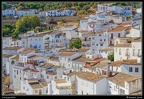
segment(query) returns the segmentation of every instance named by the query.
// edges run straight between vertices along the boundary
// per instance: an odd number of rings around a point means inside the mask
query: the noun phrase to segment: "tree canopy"
[[[78,38],[74,40],[70,43],[70,48],[77,48],[78,49],[82,47],[82,43],[81,39]]]
[[[26,15],[21,18],[16,22],[15,27],[16,27],[14,32],[13,33],[13,37],[17,37],[19,33],[24,33],[30,30],[32,30],[36,28],[38,26],[40,26],[40,18],[38,16],[34,15],[29,15],[31,16]]]

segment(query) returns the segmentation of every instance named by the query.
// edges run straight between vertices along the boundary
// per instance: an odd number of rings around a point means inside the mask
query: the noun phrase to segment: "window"
[[[100,46],[103,46],[103,44],[100,44]]]
[[[129,72],[132,72],[132,67],[129,67]]]
[[[18,71],[17,69],[17,73],[18,75]]]
[[[49,79],[49,76],[47,76],[47,79]]]
[[[121,55],[121,49],[119,49],[119,55]]]
[[[35,90],[35,93],[38,93],[38,90]]]
[[[20,79],[21,81],[21,76]]]
[[[135,70],[135,72],[138,72],[139,70],[140,69],[136,67]]]
[[[94,43],[96,42],[92,42],[92,45],[96,44]]]
[[[97,45],[98,47],[98,44]]]
[[[92,37],[92,40],[96,39],[94,38],[96,37]]]
[[[125,91],[122,89],[120,89],[120,94],[125,94]]]
[[[101,36],[101,34],[98,35]]]
[[[41,41],[41,39],[38,40]]]
[[[25,87],[22,88],[25,89]]]
[[[138,55],[140,55],[140,49],[138,49]]]
[[[106,41],[106,39],[103,40]]]
[[[99,40],[102,41],[102,39]]]
[[[57,79],[57,76],[55,76],[55,79]]]
[[[135,56],[135,49],[133,49],[133,56]]]
[[[16,78],[16,75],[14,75],[14,78]]]

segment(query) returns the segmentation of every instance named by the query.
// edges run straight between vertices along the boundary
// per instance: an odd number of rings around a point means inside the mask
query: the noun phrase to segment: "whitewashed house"
[[[80,26],[79,30],[88,30],[88,28],[87,24],[88,20],[86,19],[81,19],[80,22]]]
[[[121,72],[132,75],[134,76],[139,75],[142,73],[142,66],[141,68],[142,64],[138,61],[140,60],[134,59],[130,59],[132,60],[121,60],[113,62],[110,64],[109,65],[108,67],[107,65],[107,69],[108,71],[117,72]]]
[[[56,46],[63,46],[67,48],[69,47],[69,40],[66,36],[66,33],[63,33],[59,31],[54,31],[50,33],[49,36],[49,41],[48,39],[49,43],[48,47],[52,48],[56,48]]]
[[[2,10],[2,16],[15,16],[17,11],[18,10],[14,7],[13,7],[9,9]]]
[[[142,13],[142,8],[138,8],[136,9],[137,13]]]
[[[112,10],[112,7],[111,9],[110,4],[98,4],[97,8],[98,10],[98,12],[108,12]]]
[[[11,46],[14,47],[22,47],[22,40],[18,39],[15,40],[14,38],[11,43]]]
[[[108,58],[108,56],[113,54],[114,52],[114,48],[102,48],[104,49],[100,49],[99,52],[100,56],[103,58]]]
[[[25,93],[27,94],[25,95],[47,95],[48,93],[48,86],[47,88],[48,83],[45,81],[41,81],[36,78],[31,78],[33,79],[27,79],[23,81],[21,81],[21,88],[20,92]]]
[[[6,47],[2,49],[2,53],[4,54],[8,54],[17,55],[20,54],[18,53],[24,50],[24,48],[20,47]]]
[[[38,14],[35,14],[40,18],[46,18],[47,15],[45,11],[40,11],[42,12],[38,12]]]
[[[2,37],[2,48],[9,47],[11,46],[12,41],[12,37]]]
[[[23,51],[17,56],[11,59],[14,61],[14,64],[12,64],[13,73],[13,77],[11,78],[13,81],[13,85],[15,90],[20,90],[21,85],[20,81],[28,78],[34,78],[39,77],[40,73],[41,73],[40,70],[36,69],[43,64],[40,63],[45,62],[46,62],[46,59],[43,57],[39,57],[42,55],[39,53],[35,53],[35,50],[30,48],[28,49],[26,49]]]
[[[104,33],[104,31],[101,31],[103,32],[91,34],[91,49],[93,52],[98,51],[103,48],[107,48],[109,46],[108,43],[108,34]]]
[[[48,95],[72,95],[72,92],[71,83],[63,79],[56,79],[58,80],[53,80],[49,83],[48,84]]]
[[[139,28],[136,28],[132,27],[129,34],[126,35],[126,37],[141,37],[142,35],[142,33]]]
[[[108,79],[108,83],[107,88],[108,94],[113,95],[128,95],[133,92],[135,92],[141,90],[141,83],[142,85],[141,77],[140,75],[136,76],[132,76],[128,74],[123,73],[119,73],[115,75],[116,76],[110,77]],[[134,89],[134,90],[132,89],[133,87]],[[137,84],[136,82],[137,80]],[[133,85],[132,83],[133,81]]]
[[[46,45],[45,44],[45,39],[48,38],[48,34],[46,33],[42,33],[38,34],[36,36],[30,37],[28,39],[28,47],[33,48],[39,49],[40,50],[44,50]]]
[[[72,60],[72,67],[73,71],[80,72],[78,71],[82,71],[82,67],[83,68],[87,61],[89,61],[94,60],[90,58],[86,58],[84,54],[83,56],[81,56],[77,58]]]
[[[27,38],[33,36],[35,36],[37,34],[33,31],[28,31],[25,33],[19,34],[18,37],[22,39],[23,38]]]
[[[68,39],[77,38],[78,36],[78,31],[77,26],[73,25],[75,26],[71,25],[68,25],[61,28],[61,29],[64,34],[65,32],[65,37]]]
[[[35,9],[26,9],[22,10],[18,10],[16,14],[17,16],[21,17],[25,15],[33,15],[37,14],[37,10]]]
[[[77,58],[81,56],[81,55],[75,52],[62,52],[61,54],[60,52],[59,58],[60,66],[63,67],[68,68],[72,68],[72,60]]]
[[[107,80],[104,76],[100,76],[94,73],[88,72],[79,72],[76,77],[76,89],[77,95],[106,95],[107,93]]]
[[[11,60],[10,59],[13,58],[15,55],[11,55],[11,54],[2,54],[2,72],[3,74],[10,74],[11,67],[9,65],[11,65]],[[8,65],[8,64],[10,64]]]
[[[118,37],[125,37],[126,35],[126,31],[127,27],[119,26],[118,27],[109,29],[110,30],[106,31],[106,34],[108,34],[109,47],[110,46],[114,44],[114,39]]]
[[[131,20],[131,25],[133,26],[140,25],[141,24],[142,18],[141,17],[139,18],[135,18]]]
[[[59,66],[60,65],[59,58],[60,57],[53,56],[51,57],[49,57],[47,61],[47,62],[52,64],[55,65]]]
[[[125,59],[136,59],[140,58],[141,59],[142,44],[141,46],[142,43],[141,40],[140,36],[139,38],[132,38],[134,39],[130,38],[128,40],[124,39],[126,40],[123,39],[123,41],[124,43],[118,43],[118,42],[117,40],[115,44],[117,45],[114,45],[114,61]],[[122,42],[122,40],[120,41]]]
[[[126,21],[126,17],[121,15],[114,15],[113,18],[113,22],[117,24],[121,23],[125,21]]]

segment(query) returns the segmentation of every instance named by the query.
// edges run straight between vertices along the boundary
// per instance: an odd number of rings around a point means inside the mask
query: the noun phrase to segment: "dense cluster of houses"
[[[39,12],[35,9],[31,9],[17,10],[17,8],[13,7],[9,9],[2,10],[2,16],[10,16],[17,17],[15,16],[20,17],[21,17],[25,15],[36,15],[41,18],[46,18],[48,16],[73,16],[77,13],[76,12],[75,10],[62,10],[64,11],[56,10],[42,11]]]
[[[3,86],[4,89],[3,94],[9,94],[13,92],[13,94],[40,95],[126,95],[141,94],[142,88],[142,18],[139,16],[135,16],[135,18],[129,21],[123,20],[123,14],[132,14],[128,11],[133,9],[130,7],[123,7],[123,9],[120,7],[110,7],[107,5],[98,5],[98,10],[95,15],[90,15],[85,19],[80,19],[80,27],[74,26],[64,26],[51,31],[35,33],[32,31],[19,35],[19,39],[14,39],[11,37],[2,37],[2,72],[3,76],[7,75],[10,76],[10,83],[9,87]],[[71,41],[77,39],[75,38],[80,38],[82,42],[82,48],[78,49],[74,48],[69,50],[69,45]],[[121,21],[116,21],[114,15],[117,16],[120,12]],[[114,54],[114,61],[109,61],[108,56]],[[107,14],[112,9],[116,13]],[[110,24],[111,19],[115,21]],[[7,92],[7,90],[11,90]]]

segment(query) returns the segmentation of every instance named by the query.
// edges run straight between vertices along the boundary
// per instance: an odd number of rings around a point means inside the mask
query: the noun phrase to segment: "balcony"
[[[130,54],[131,53],[127,52],[126,51],[125,56],[130,56]]]
[[[141,54],[139,53],[136,55],[139,57],[141,57]]]

